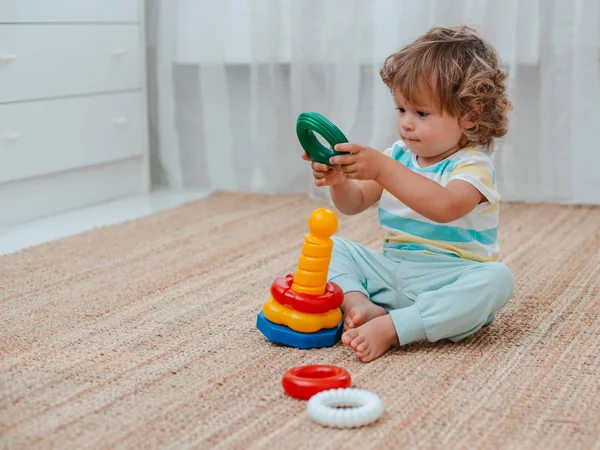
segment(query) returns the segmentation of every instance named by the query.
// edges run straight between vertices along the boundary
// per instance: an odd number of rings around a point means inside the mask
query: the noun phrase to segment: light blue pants
[[[327,279],[338,284],[344,292],[356,291],[361,292],[374,303],[388,311],[394,323],[401,346],[422,339],[433,342],[446,338],[456,342],[472,334],[480,328],[494,320],[496,312],[506,304],[512,295],[514,288],[513,275],[504,264],[493,262],[485,263],[442,255],[434,255],[411,251],[392,249],[384,249],[383,253],[342,238],[333,237],[334,245]]]

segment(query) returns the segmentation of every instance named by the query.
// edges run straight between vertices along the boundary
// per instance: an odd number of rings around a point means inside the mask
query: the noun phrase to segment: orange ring
[[[350,375],[345,369],[331,365],[307,365],[293,368],[287,371],[282,378],[282,384],[283,388],[288,395],[298,399],[308,399],[319,392],[331,389],[342,388],[348,388],[351,384],[351,379]]]

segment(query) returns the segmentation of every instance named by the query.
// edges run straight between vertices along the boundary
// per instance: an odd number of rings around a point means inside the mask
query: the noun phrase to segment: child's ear
[[[466,115],[460,122],[461,127],[466,130],[469,130],[473,128],[477,125],[477,122],[483,113],[483,105],[479,103],[475,103],[472,107],[473,107],[472,112]]]
[[[466,130],[470,130],[470,129],[475,127],[476,123],[477,122],[464,120],[462,121],[461,122],[461,127]]]

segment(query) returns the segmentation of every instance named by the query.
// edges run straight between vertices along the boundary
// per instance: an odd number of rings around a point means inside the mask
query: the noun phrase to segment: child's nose
[[[410,131],[414,130],[414,123],[411,119],[407,118],[403,119],[401,119],[401,126],[403,130]]]

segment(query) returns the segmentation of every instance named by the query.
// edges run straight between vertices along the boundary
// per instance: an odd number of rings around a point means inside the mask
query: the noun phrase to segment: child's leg
[[[368,362],[380,356],[393,345],[404,344],[425,338],[432,342],[445,338],[455,341],[463,339],[476,331],[495,317],[495,312],[507,303],[513,291],[514,281],[511,273],[505,265],[498,263],[478,263],[462,260],[455,263],[443,258],[430,263],[413,265],[412,270],[407,268],[409,279],[402,280],[405,289],[415,296],[414,305],[390,311],[389,315],[378,317],[355,329],[349,330],[343,336],[343,341],[354,349],[358,358],[364,362]]]
[[[396,291],[393,287],[396,264],[380,252],[342,238],[333,237],[334,245],[328,275],[328,281],[334,282],[340,286],[344,292],[344,301],[341,308],[344,314],[344,329],[354,328],[374,318],[387,313],[382,306],[395,306]]]
[[[492,262],[490,263],[476,263],[465,265],[459,274],[449,269],[447,277],[442,273],[435,273],[421,280],[423,290],[415,289],[414,281],[412,289],[417,292],[414,305],[390,312],[401,345],[421,339],[426,339],[431,342],[446,338],[457,342],[472,334],[486,324],[492,321],[496,312],[506,304],[512,295],[514,287],[513,275],[504,264]]]

